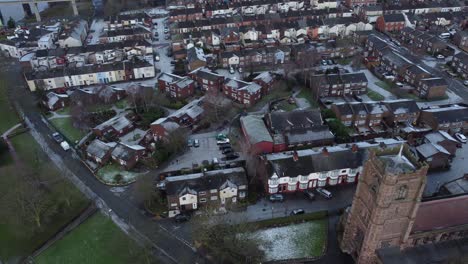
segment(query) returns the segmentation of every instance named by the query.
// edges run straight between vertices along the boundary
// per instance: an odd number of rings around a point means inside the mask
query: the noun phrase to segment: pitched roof
[[[385,104],[393,114],[412,113],[416,113],[420,111],[420,109],[417,104],[414,100],[406,99],[400,99],[396,100],[390,100],[384,101]]]
[[[450,155],[450,153],[443,147],[436,143],[426,143],[416,147],[417,152],[423,157],[426,159],[431,157],[439,153]]]
[[[425,139],[432,143],[438,143],[447,140],[458,143],[457,139],[456,141],[451,135],[450,136],[447,132],[439,130],[439,131],[432,132],[428,134],[425,135]]]
[[[281,112],[275,112],[266,114],[265,118],[269,119],[269,124],[271,125],[270,129],[276,133],[280,133],[289,130],[308,128],[320,126],[322,125],[322,119],[321,114],[319,110],[299,110],[301,111]]]
[[[110,152],[113,148],[114,147],[98,139],[95,139],[90,143],[86,149],[86,152],[92,155],[101,159]]]
[[[265,124],[261,116],[252,115],[248,115],[240,118],[241,126],[243,127],[247,137],[248,137],[250,144],[256,144],[262,142],[273,142],[273,140],[268,130],[267,129]]]
[[[448,123],[457,122],[468,121],[468,108],[466,107],[461,106],[457,105],[453,105],[448,107],[433,108],[421,110],[424,112],[432,113],[432,116],[440,123]]]
[[[291,132],[287,132],[285,135],[286,139],[289,144],[293,144],[311,141],[321,141],[321,140],[325,141],[332,140],[335,138],[334,136],[327,126],[323,126],[311,129],[297,130]]]
[[[456,197],[440,199],[421,203],[417,212],[415,221],[413,226],[412,233],[441,229],[461,225],[468,223],[468,195],[462,195]]]
[[[384,21],[387,22],[405,22],[405,19],[403,15],[399,13],[395,14],[389,14],[383,15]]]
[[[235,185],[239,186],[243,185],[247,185],[247,180],[245,170],[241,166],[236,168],[232,168],[219,170],[209,171],[202,173],[198,173],[185,175],[166,177],[166,191],[167,195],[183,195],[184,191],[186,191],[186,188],[197,192],[202,191],[207,191],[213,189],[219,189],[229,181],[229,185]]]

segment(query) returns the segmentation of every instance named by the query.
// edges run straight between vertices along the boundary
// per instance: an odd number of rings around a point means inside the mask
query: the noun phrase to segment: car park
[[[315,200],[315,194],[310,190],[306,190],[305,192],[304,190],[304,195],[310,200]]]
[[[300,215],[305,213],[304,209],[295,209],[291,211],[290,215]]]
[[[175,216],[174,219],[175,222],[180,223],[188,221],[191,218],[188,215],[184,214],[179,214]]]
[[[225,158],[228,160],[231,160],[239,158],[239,154],[234,152],[227,154]]]
[[[231,148],[226,148],[222,150],[222,154],[228,154],[233,152],[233,149]]]
[[[217,140],[217,145],[228,143],[230,143],[230,140],[227,138],[223,139],[221,139]]]
[[[283,202],[284,200],[284,196],[281,194],[273,194],[269,196],[269,200],[272,202]]]
[[[456,133],[455,136],[457,139],[458,140],[462,143],[467,143],[467,139],[466,136],[460,133]]]
[[[332,197],[332,193],[327,190],[323,188],[318,188],[316,189],[317,193],[318,193],[322,196],[327,199],[331,199]]]

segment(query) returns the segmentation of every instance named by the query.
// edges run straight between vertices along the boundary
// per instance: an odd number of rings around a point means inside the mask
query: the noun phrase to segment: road
[[[51,160],[63,171],[65,175],[70,173],[77,177],[76,181],[71,181],[81,190],[86,190],[89,198],[96,200],[105,213],[111,214],[114,222],[130,226],[129,230],[123,230],[133,235],[134,238],[151,241],[153,251],[160,263],[206,263],[187,242],[175,236],[163,228],[157,223],[153,222],[150,217],[145,215],[145,211],[136,204],[131,203],[126,197],[117,194],[111,191],[111,188],[100,183],[94,176],[82,163],[76,154],[62,150],[59,145],[54,142],[50,136],[53,132],[44,121],[37,107],[37,100],[33,94],[26,89],[24,83],[16,81],[22,79],[20,67],[18,63],[11,60],[2,60],[0,66],[4,71],[8,71],[9,80],[2,80],[10,83],[9,97],[31,123],[31,133]]]

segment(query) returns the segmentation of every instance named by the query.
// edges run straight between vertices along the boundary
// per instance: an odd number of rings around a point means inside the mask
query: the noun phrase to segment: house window
[[[186,197],[182,197],[182,200],[185,201],[186,201]]]
[[[406,198],[407,196],[408,191],[408,187],[405,185],[404,185],[400,187],[397,192],[397,196],[396,200],[402,200]]]
[[[206,195],[206,192],[205,191],[201,191],[200,193],[199,191],[199,195]]]
[[[198,201],[200,201],[200,203],[206,203],[207,199],[206,198],[202,198]]]
[[[246,192],[239,192],[239,196],[240,198],[244,198],[246,196]]]
[[[212,189],[211,188],[210,193],[217,193],[217,189]]]
[[[177,207],[177,203],[171,203],[171,207]]]
[[[218,197],[216,196],[211,196],[210,200],[214,201],[218,199]]]

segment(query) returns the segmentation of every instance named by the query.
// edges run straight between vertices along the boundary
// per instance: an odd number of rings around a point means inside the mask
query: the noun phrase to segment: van
[[[443,39],[447,39],[451,37],[451,34],[449,33],[442,33],[438,36]]]
[[[318,194],[322,195],[323,197],[327,199],[331,199],[332,197],[332,193],[325,189],[321,188],[317,188],[316,190]]]

